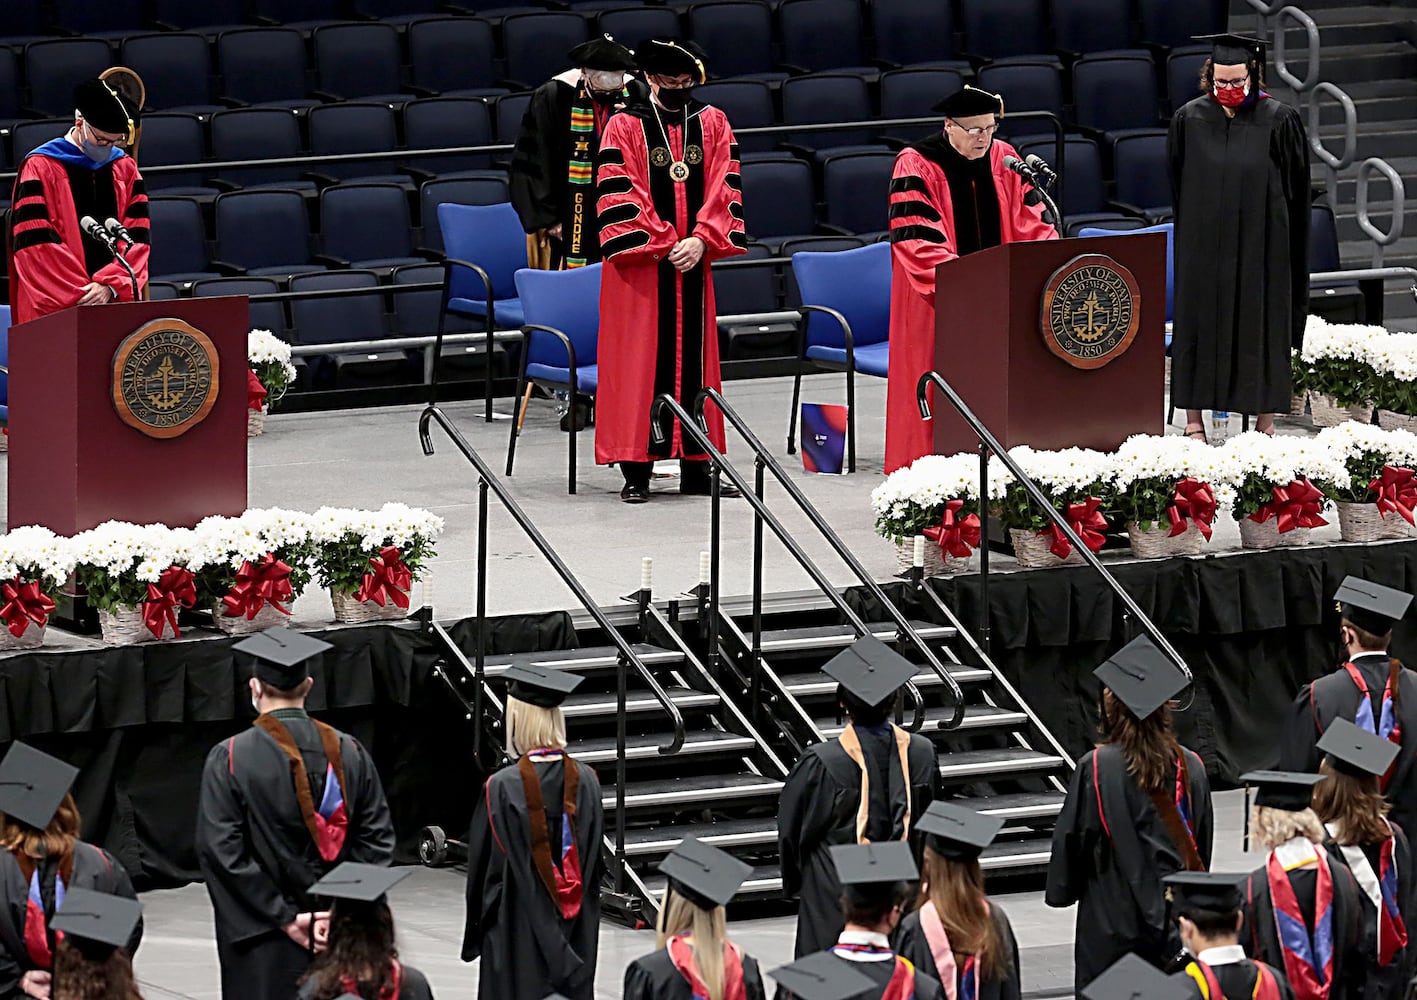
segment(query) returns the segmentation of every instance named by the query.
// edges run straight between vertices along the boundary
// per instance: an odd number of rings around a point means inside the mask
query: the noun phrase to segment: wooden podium
[[[1160,434],[1163,428],[1166,289],[1166,237],[1158,234],[1006,244],[949,261],[937,268],[935,368],[1006,448],[1024,444],[1043,449],[1082,447],[1111,451],[1133,433]],[[1134,278],[1137,303],[1134,334],[1129,344],[1097,367],[1098,359],[1061,357],[1044,333],[1044,294],[1054,274],[1082,255],[1102,255],[1119,265]],[[978,448],[978,439],[948,403],[932,401],[935,452],[944,455]],[[1062,290],[1076,297],[1059,296],[1051,315],[1066,323],[1074,317],[1082,338],[1094,336],[1089,325],[1098,303],[1087,286],[1086,262],[1078,262],[1084,272]],[[1098,284],[1106,306],[1106,282]]]
[[[69,536],[109,520],[191,527],[208,514],[239,515],[247,506],[247,369],[248,303],[243,297],[227,297],[75,307],[11,328],[9,335],[9,391],[8,526],[40,525]]]

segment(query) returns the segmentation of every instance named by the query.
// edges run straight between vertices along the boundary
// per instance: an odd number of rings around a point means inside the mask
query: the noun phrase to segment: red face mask
[[[1233,88],[1213,88],[1214,99],[1223,106],[1230,108],[1235,108],[1244,104],[1249,95],[1248,82],[1245,87],[1237,89]]]

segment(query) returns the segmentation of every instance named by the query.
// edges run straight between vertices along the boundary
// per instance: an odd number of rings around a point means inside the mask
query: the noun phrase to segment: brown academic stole
[[[342,758],[340,734],[329,725],[310,719],[319,734],[328,764],[324,796],[318,811],[313,800],[308,773],[303,756],[286,727],[270,714],[261,714],[254,724],[268,735],[286,755],[290,763],[292,781],[302,818],[323,860],[330,863],[338,857],[345,840],[348,824],[346,805],[344,801],[345,777]]]
[[[1183,804],[1189,812],[1190,792],[1188,767],[1184,750],[1178,749],[1176,780],[1174,798],[1157,789],[1148,792],[1148,796],[1162,821],[1186,871],[1205,871],[1205,864],[1199,855],[1197,845],[1186,820],[1180,815]],[[1099,815],[1105,831],[1110,839],[1110,826],[1103,808],[1100,778],[1100,752],[1093,752],[1093,781]]]
[[[852,725],[848,723],[839,739],[842,748],[861,771],[861,790],[856,822],[856,841],[861,844],[868,843],[865,833],[869,817],[869,775],[860,741]],[[912,813],[911,802],[912,797],[908,754],[910,743],[910,735],[899,727],[892,725],[891,730],[894,735],[900,768],[902,790],[904,794],[904,811],[892,809],[892,830],[899,826],[901,831],[898,839],[903,841],[908,837]]]
[[[528,809],[528,820],[534,867],[563,919],[572,920],[580,913],[583,895],[580,860],[575,837],[576,804],[579,781],[578,765],[569,755],[561,753],[564,765],[562,825],[561,843],[557,854],[560,864],[553,864],[547,819],[539,776],[529,754],[523,755],[517,765]]]

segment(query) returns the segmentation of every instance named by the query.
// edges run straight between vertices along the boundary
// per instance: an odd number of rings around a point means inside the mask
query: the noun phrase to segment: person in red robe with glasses
[[[14,323],[23,323],[75,305],[96,305],[134,299],[133,282],[104,243],[82,232],[80,220],[87,215],[101,224],[112,217],[125,228],[132,242],[119,245],[136,275],[140,295],[147,283],[150,227],[146,192],[135,161],[122,148],[134,144],[139,110],[101,79],[90,79],[76,86],[74,124],[66,134],[29,152],[21,165],[12,196],[10,247],[12,258],[10,289]]]
[[[1004,166],[1005,157],[1019,157],[1015,148],[994,137],[1005,108],[1001,96],[968,85],[933,108],[945,116],[942,132],[903,149],[897,156],[890,186],[890,236],[893,257],[885,467],[888,474],[933,451],[932,425],[921,418],[915,397],[920,376],[934,367],[936,267],[963,255],[1006,243],[1060,238],[1054,220],[1040,193],[1023,177]]]
[[[595,458],[599,464],[618,464],[625,480],[620,498],[629,503],[647,502],[653,464],[657,459],[680,458],[680,493],[708,494],[707,457],[668,420],[662,422],[660,435],[651,434],[651,407],[658,394],[669,393],[691,410],[700,388],[721,386],[711,262],[744,253],[747,246],[737,145],[724,113],[692,99],[691,88],[707,79],[701,56],[689,43],[649,38],[636,48],[636,59],[651,88],[651,100],[630,106],[609,120],[601,139],[597,175],[597,203],[603,261]],[[717,449],[724,449],[723,418],[709,409],[709,436]]]

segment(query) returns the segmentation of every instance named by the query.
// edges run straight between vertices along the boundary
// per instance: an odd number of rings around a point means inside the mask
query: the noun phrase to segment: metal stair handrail
[[[938,372],[931,370],[922,375],[917,383],[917,401],[922,419],[933,419],[927,390],[932,383],[949,401],[980,441],[980,493],[982,506],[987,505],[988,487],[987,475],[988,455],[993,453],[1024,488],[1033,502],[1039,506],[1066,537],[1086,564],[1105,582],[1156,645],[1182,670],[1188,681],[1193,681],[1193,674],[1179,653],[1106,568],[1037,485],[1018,464],[965,402]],[[981,517],[981,585],[984,626],[982,630],[987,639],[989,613],[988,590],[988,516]]]
[[[1405,186],[1401,175],[1386,161],[1378,157],[1369,157],[1358,166],[1355,204],[1357,225],[1375,242],[1372,263],[1374,268],[1382,268],[1384,249],[1396,243],[1403,235],[1405,217]],[[1369,184],[1374,174],[1381,174],[1388,180],[1392,195],[1392,205],[1390,227],[1385,233],[1372,222],[1369,207]]]
[[[802,513],[869,592],[886,610],[902,638],[908,639],[932,670],[949,689],[954,701],[953,714],[949,723],[940,727],[953,730],[963,720],[964,698],[961,688],[905,616],[830,526],[742,418],[717,389],[706,387],[700,391],[695,402],[695,416],[700,426],[706,426],[706,405],[711,401],[755,454],[755,462],[759,468],[768,470]]]
[[[657,748],[660,755],[675,755],[685,743],[686,731],[682,714],[618,628],[608,618],[492,470],[438,406],[431,403],[424,407],[417,426],[424,455],[434,455],[430,424],[435,421],[478,473],[479,499],[477,601],[478,636],[475,663],[474,706],[480,711],[482,690],[485,682],[488,491],[494,492],[506,510],[618,651],[617,680],[617,708],[616,811],[614,860],[616,892],[623,892],[628,863],[625,848],[626,723],[627,668],[632,666],[670,718],[674,732],[669,742]]]

